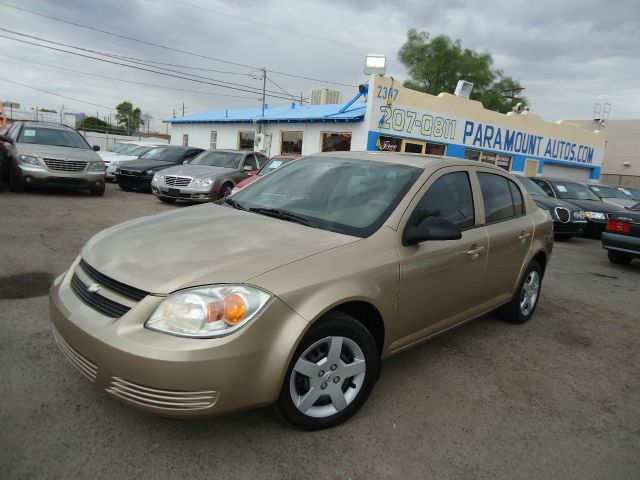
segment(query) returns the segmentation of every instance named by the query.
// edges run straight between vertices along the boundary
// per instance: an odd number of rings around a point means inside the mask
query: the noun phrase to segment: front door
[[[530,177],[536,177],[538,173],[539,169],[539,162],[538,160],[530,159],[526,159],[525,164],[525,170],[524,172],[525,176]]]
[[[428,216],[441,217],[452,222],[462,229],[462,239],[441,241],[432,240],[411,246],[403,246],[399,239],[398,252],[400,260],[400,289],[396,340],[390,347],[395,350],[411,344],[473,315],[483,302],[482,293],[487,261],[488,239],[485,227],[476,224],[477,213],[474,207],[474,200],[468,171],[459,167],[453,167],[440,170],[430,178],[407,211],[401,223],[398,235],[409,225],[418,224]]]

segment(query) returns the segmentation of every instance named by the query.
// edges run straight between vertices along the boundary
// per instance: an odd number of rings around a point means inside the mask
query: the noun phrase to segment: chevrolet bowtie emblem
[[[98,283],[93,283],[87,287],[87,290],[92,293],[96,293],[101,289],[101,285],[97,284]]]

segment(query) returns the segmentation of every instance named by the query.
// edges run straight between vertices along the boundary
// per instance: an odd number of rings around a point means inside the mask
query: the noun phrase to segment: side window
[[[199,154],[203,150],[193,149],[192,149],[187,151],[184,157],[185,160],[190,160]]]
[[[262,155],[258,154],[256,154],[257,162],[257,168],[259,168],[263,166],[268,160],[268,158]]]
[[[516,210],[509,183],[511,183],[508,179],[499,175],[484,173],[478,173],[478,178],[481,188],[483,198],[485,213],[485,222],[488,223],[510,218],[522,213],[522,199],[521,194],[518,199],[519,205],[519,210]]]
[[[531,180],[533,181],[544,190],[547,195],[551,197],[555,197],[555,195],[551,187],[548,183],[538,179],[532,178]]]
[[[250,154],[248,155],[247,155],[244,162],[244,166],[252,166],[255,171],[257,168],[256,156],[254,154]]]
[[[13,139],[15,141],[17,140],[19,129],[20,131],[20,125],[18,124],[13,127],[9,133],[9,137]]]
[[[522,194],[520,190],[516,184],[508,179],[509,186],[511,191],[512,199],[514,206],[514,215],[520,215],[525,213],[524,208],[524,204]]]
[[[418,226],[425,218],[432,216],[443,218],[453,223],[461,229],[473,226],[475,222],[473,198],[469,178],[467,172],[456,172],[443,175],[432,184],[419,202],[412,215],[410,224]]]

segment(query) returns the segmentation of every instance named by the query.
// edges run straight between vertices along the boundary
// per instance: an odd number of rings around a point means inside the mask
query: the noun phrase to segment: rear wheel
[[[634,256],[616,251],[608,250],[608,258],[611,263],[621,265],[625,265],[629,264],[632,260]]]
[[[525,271],[516,294],[513,298],[511,302],[503,307],[502,311],[504,319],[512,323],[519,324],[527,322],[533,315],[539,299],[542,281],[542,273],[540,265],[534,260],[529,265]]]
[[[354,414],[363,404],[371,391],[379,373],[380,359],[375,342],[370,332],[354,318],[341,312],[333,312],[324,320],[312,327],[302,340],[292,358],[276,405],[283,418],[296,427],[312,430],[327,428],[342,423]]]

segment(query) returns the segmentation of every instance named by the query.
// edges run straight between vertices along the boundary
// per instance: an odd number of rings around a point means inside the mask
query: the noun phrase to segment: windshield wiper
[[[303,217],[280,209],[272,208],[255,207],[253,208],[249,208],[249,212],[257,213],[262,215],[269,216],[287,221],[289,221],[307,226],[314,226],[314,224],[308,220]]]
[[[233,207],[233,208],[246,211],[246,208],[234,200],[229,198],[225,198],[224,200],[224,204],[225,203]]]

